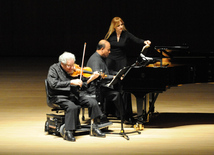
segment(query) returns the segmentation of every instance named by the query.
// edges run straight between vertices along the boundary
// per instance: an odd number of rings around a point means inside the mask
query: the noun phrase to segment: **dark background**
[[[108,30],[112,18],[116,16],[121,17],[124,21],[127,29],[136,36],[143,39],[148,39],[152,41],[152,47],[149,49],[153,51],[154,46],[163,45],[189,45],[191,52],[213,52],[213,14],[213,9],[214,5],[212,1],[170,1],[158,0],[154,1],[148,0],[0,0],[0,56],[43,56],[54,57],[59,55],[65,50],[74,53],[77,57],[82,55],[84,42],[87,42],[86,53],[86,57],[90,56],[95,50],[98,41],[104,37]],[[131,45],[129,51],[128,55],[136,57],[142,48],[135,45]]]

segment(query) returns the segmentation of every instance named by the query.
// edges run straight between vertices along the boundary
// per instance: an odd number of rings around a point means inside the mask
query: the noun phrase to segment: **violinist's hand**
[[[150,40],[146,40],[145,42],[144,40],[144,44],[149,45],[151,45],[151,41]]]
[[[100,76],[100,74],[96,71],[94,72],[93,73],[87,81],[87,85],[88,84]]]
[[[83,82],[81,81],[83,80],[78,79],[74,79],[70,81],[71,86],[72,85],[76,85],[82,87]]]
[[[94,79],[98,78],[100,75],[98,71],[94,71],[96,72],[93,72],[92,77]]]

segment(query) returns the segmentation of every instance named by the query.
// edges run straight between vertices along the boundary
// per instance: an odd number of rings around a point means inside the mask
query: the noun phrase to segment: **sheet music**
[[[110,87],[118,82],[118,80],[120,80],[123,75],[127,73],[127,70],[128,72],[131,68],[129,65],[128,67],[124,67],[124,68],[119,70],[115,77],[115,78],[112,79],[110,83],[106,84],[107,87]]]

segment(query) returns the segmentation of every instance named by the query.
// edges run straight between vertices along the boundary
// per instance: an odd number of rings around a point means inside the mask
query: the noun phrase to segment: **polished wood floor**
[[[209,83],[187,84],[180,87],[173,87],[159,95],[155,107],[156,113],[151,117],[150,122],[145,125],[145,129],[140,134],[134,133],[128,134],[130,140],[127,140],[120,136],[115,134],[107,134],[107,138],[98,138],[89,136],[87,132],[76,136],[77,142],[69,142],[64,140],[60,137],[48,134],[44,132],[44,126],[46,119],[46,114],[51,112],[46,102],[44,83],[49,66],[53,63],[57,61],[57,58],[1,58],[0,65],[0,106],[1,110],[0,115],[0,154],[26,155],[33,154],[133,154],[131,155],[140,154],[164,154],[190,155],[194,154],[201,155],[209,155],[214,154],[214,83]],[[120,124],[116,121],[109,129],[115,133],[119,133],[120,129]],[[125,125],[125,131],[130,132],[135,130],[129,125]],[[135,101],[133,96],[133,109],[136,110]]]

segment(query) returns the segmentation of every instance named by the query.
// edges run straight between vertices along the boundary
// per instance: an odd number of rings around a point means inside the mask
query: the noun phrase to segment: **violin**
[[[93,73],[92,69],[89,67],[81,67],[77,64],[74,64],[74,68],[73,73],[69,74],[73,77],[78,77],[80,74],[80,80],[82,79],[82,75],[83,76],[87,78],[89,78]],[[83,54],[81,66],[83,66],[84,59],[86,46],[86,43],[84,43]],[[108,76],[103,73],[100,73],[100,75],[103,79],[104,78]]]
[[[79,77],[77,76],[81,75],[86,78],[89,78],[93,73],[92,69],[89,67],[85,67],[81,68],[78,64],[74,64],[74,69],[73,73],[70,74],[70,76],[75,77]],[[103,73],[100,73],[100,76],[104,79],[106,77],[108,76]]]

